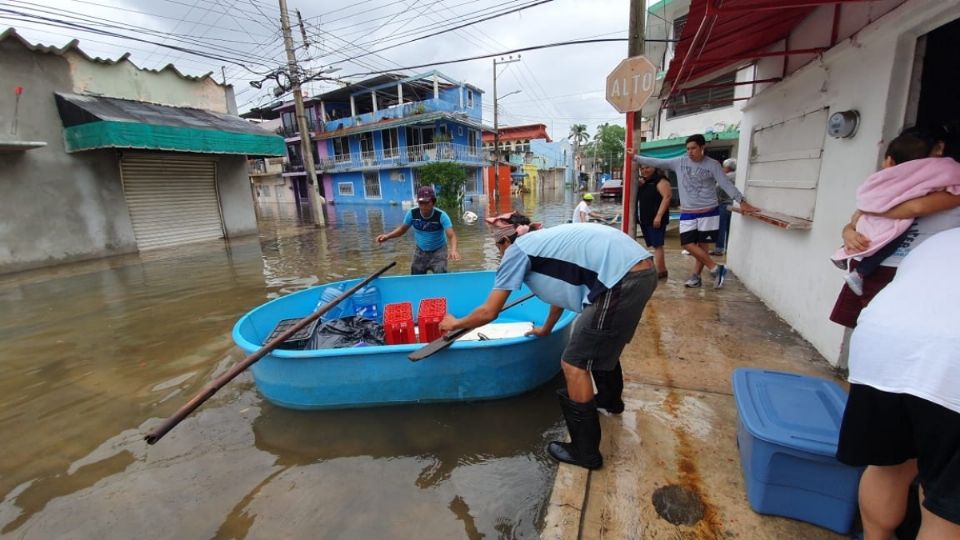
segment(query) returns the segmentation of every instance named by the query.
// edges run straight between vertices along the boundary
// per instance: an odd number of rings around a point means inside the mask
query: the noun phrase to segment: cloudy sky
[[[627,37],[629,0],[330,0],[322,2],[287,0],[293,24],[297,23],[296,9],[304,19],[307,43],[296,25],[293,31],[298,57],[309,70],[340,68],[330,75],[354,82],[363,78],[361,74],[508,51],[525,47],[575,40]],[[212,71],[219,81],[224,67],[227,81],[235,86],[240,111],[271,102],[268,82],[258,91],[248,84],[286,61],[280,29],[278,2],[269,0],[0,0],[0,29],[11,25],[32,42],[61,46],[73,38],[79,39],[81,48],[92,56],[115,58],[128,51],[137,66],[157,69],[171,63],[186,74],[201,75]],[[603,99],[605,75],[626,56],[626,41],[541,49],[522,53],[522,60],[497,69],[501,110],[500,125],[544,123],[554,139],[566,137],[573,122],[587,124],[591,135],[600,122],[623,123],[623,118]],[[492,62],[490,58],[404,71],[410,75],[435,68],[454,78],[474,84],[484,90],[484,123],[492,125]],[[413,39],[476,20],[518,9],[505,15],[449,32],[407,43]],[[311,83],[306,91],[316,94],[336,87],[335,82]],[[180,47],[186,51],[169,49],[158,44]]]

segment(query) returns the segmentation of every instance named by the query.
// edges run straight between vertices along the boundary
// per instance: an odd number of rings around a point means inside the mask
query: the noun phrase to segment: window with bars
[[[724,86],[683,91],[673,99],[672,104],[667,110],[667,118],[688,115],[731,106],[733,102],[735,88],[736,72],[731,72],[703,84],[712,85],[720,84]]]
[[[377,171],[363,172],[365,197],[369,199],[371,198],[376,199],[381,198],[381,189],[379,175]]]

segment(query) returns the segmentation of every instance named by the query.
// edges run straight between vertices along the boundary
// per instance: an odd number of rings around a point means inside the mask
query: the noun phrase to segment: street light
[[[499,97],[497,99],[498,102],[503,99],[509,96],[523,92],[522,91],[522,89],[519,89]]]

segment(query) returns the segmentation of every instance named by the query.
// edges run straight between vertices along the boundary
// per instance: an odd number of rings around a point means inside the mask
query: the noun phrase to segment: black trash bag
[[[328,321],[318,326],[307,348],[314,349],[347,348],[361,345],[384,345],[384,331],[383,326],[375,321],[356,316],[351,316]]]

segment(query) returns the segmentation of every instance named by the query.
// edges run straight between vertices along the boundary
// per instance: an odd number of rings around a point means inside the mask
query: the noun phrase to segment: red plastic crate
[[[412,304],[409,302],[386,304],[384,314],[384,335],[386,344],[390,345],[416,343],[416,339],[412,311]]]
[[[439,338],[442,334],[439,328],[439,324],[446,314],[446,298],[427,298],[421,300],[418,311],[417,322],[419,329],[419,339],[421,343],[427,343]]]

